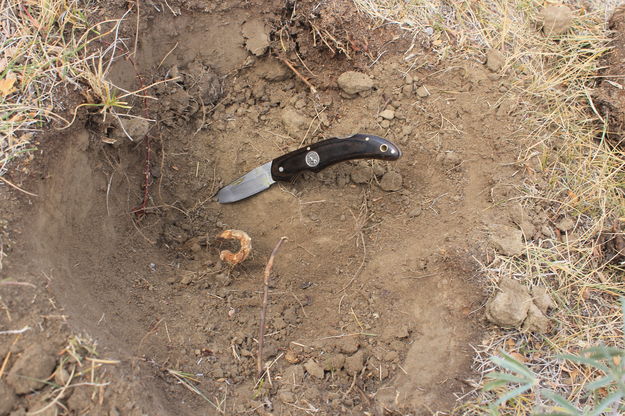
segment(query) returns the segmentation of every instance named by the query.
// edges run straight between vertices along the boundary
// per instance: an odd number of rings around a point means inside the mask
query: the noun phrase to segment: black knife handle
[[[385,139],[374,135],[357,134],[344,138],[333,138],[321,141],[299,149],[272,160],[271,174],[275,181],[289,181],[296,175],[305,171],[318,172],[331,165],[348,160],[359,159],[367,159],[396,160],[402,155],[401,151],[396,145]]]

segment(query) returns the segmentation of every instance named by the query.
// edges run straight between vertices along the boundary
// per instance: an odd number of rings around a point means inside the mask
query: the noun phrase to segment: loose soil
[[[8,358],[7,372],[30,344],[40,343],[51,356],[62,346],[69,332],[87,334],[95,340],[103,356],[122,361],[106,370],[111,384],[95,395],[89,387],[75,387],[59,400],[70,414],[338,414],[424,414],[451,410],[471,388],[473,348],[482,338],[485,296],[477,264],[488,261],[490,228],[494,225],[517,229],[505,203],[536,165],[517,163],[523,124],[506,92],[508,82],[479,62],[466,60],[441,63],[409,35],[376,25],[340,2],[318,7],[301,1],[285,9],[282,2],[267,3],[263,10],[239,1],[170,3],[171,8],[142,6],[137,54],[131,59],[119,59],[112,67],[111,80],[129,91],[167,77],[180,77],[149,90],[159,101],[135,99],[133,114],[158,121],[125,120],[121,125],[96,113],[84,115],[70,130],[48,133],[27,175],[17,171],[8,178],[39,195],[3,192],[3,218],[8,218],[3,241],[12,241],[2,276],[36,285],[0,287],[5,314],[0,317],[1,328],[32,327],[17,340],[5,335],[0,341],[0,355]],[[404,155],[398,162],[347,162],[279,185],[243,202],[222,206],[212,198],[219,187],[273,158],[310,142],[364,131],[385,137],[400,145]],[[276,258],[271,282],[264,359],[270,363],[269,375],[257,386],[256,359],[263,270],[272,249],[281,236],[289,238]],[[225,229],[242,229],[252,237],[252,257],[233,269],[219,260],[219,251],[233,246],[215,236]],[[367,73],[375,87],[353,97],[337,88],[338,76],[348,70]],[[13,412],[37,409],[37,392],[17,395]],[[315,94],[277,57],[288,58],[319,92]],[[167,370],[187,372],[200,393],[191,391]],[[147,210],[142,211],[148,142],[150,149]],[[131,40],[135,32],[129,23],[123,36]],[[113,5],[107,14],[122,15]]]

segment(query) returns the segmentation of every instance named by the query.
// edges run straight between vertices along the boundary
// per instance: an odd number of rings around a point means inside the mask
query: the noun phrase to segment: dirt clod
[[[353,182],[357,184],[363,184],[367,183],[372,179],[373,173],[370,167],[366,165],[357,165],[352,171],[350,176]]]
[[[496,73],[500,71],[503,67],[505,63],[505,58],[502,53],[494,49],[488,49],[486,53],[486,67],[491,71]]]
[[[495,225],[490,228],[490,241],[493,247],[502,254],[509,256],[515,256],[523,253],[524,249],[523,236],[523,232],[515,228],[504,225]]]
[[[246,49],[254,55],[261,56],[266,52],[269,46],[269,38],[266,27],[262,21],[254,19],[246,22],[242,25],[242,33],[245,39],[246,39],[245,44]]]
[[[290,108],[287,108],[282,111],[281,119],[284,126],[290,135],[296,136],[308,127],[309,122],[308,118],[301,113],[294,109]]]
[[[363,73],[352,71],[348,71],[341,74],[337,80],[339,88],[347,94],[353,95],[365,92],[371,90],[373,87],[373,81],[369,75]]]
[[[560,231],[564,232],[568,232],[572,230],[575,226],[575,221],[571,218],[569,217],[565,217],[559,221],[556,225],[556,226]]]
[[[25,394],[39,389],[45,385],[45,381],[52,373],[55,367],[56,362],[53,356],[39,345],[35,344],[28,347],[16,361],[7,376],[6,381],[14,389],[16,394]]]
[[[340,354],[331,353],[324,355],[323,366],[326,371],[336,371],[341,369],[344,365],[346,359],[344,355]]]
[[[143,139],[147,134],[150,129],[150,122],[146,120],[142,119],[134,118],[119,118],[118,123],[120,124],[120,128],[121,132],[119,132],[118,136],[129,137],[135,141],[139,141]]]
[[[304,364],[304,367],[307,373],[308,373],[312,376],[319,379],[323,379],[324,375],[324,369],[318,363],[311,359],[309,361]]]
[[[563,34],[570,29],[573,18],[573,14],[570,8],[565,5],[551,5],[544,8],[542,14],[543,28],[542,26],[543,31],[547,36]]]
[[[517,281],[507,278],[502,278],[499,285],[500,290],[488,303],[486,309],[486,316],[488,320],[497,325],[503,327],[519,327],[528,315],[528,311],[532,303],[532,299],[526,286],[523,285]]]
[[[540,310],[534,303],[531,303],[528,312],[527,317],[523,323],[523,329],[527,331],[541,333],[546,333],[550,331],[551,327],[551,322]]]
[[[430,90],[424,85],[419,87],[418,87],[416,91],[417,95],[421,98],[425,98],[431,95]]]
[[[346,358],[345,363],[345,371],[350,375],[355,375],[361,372],[364,366],[364,351],[360,350],[350,357]]]
[[[336,341],[335,345],[337,349],[341,352],[345,354],[351,354],[355,353],[358,349],[360,345],[359,339],[354,336],[348,336],[346,337],[340,338]]]
[[[380,113],[380,117],[387,120],[393,120],[395,117],[395,111],[391,109],[386,109]]]
[[[304,367],[301,365],[292,365],[285,370],[283,374],[283,381],[289,384],[296,385],[301,384],[304,377]]]
[[[546,315],[549,309],[555,307],[555,304],[544,286],[534,286],[531,290],[531,295],[534,303],[542,313]]]
[[[389,192],[401,190],[403,181],[402,175],[397,172],[387,172],[382,178],[380,182],[380,188],[384,190]]]
[[[292,76],[293,76],[293,72],[289,70],[289,68],[281,62],[273,58],[270,57],[258,62],[255,66],[255,71],[261,78],[266,80],[270,82],[278,82],[286,80]]]
[[[15,393],[11,387],[4,382],[5,381],[0,380],[0,416],[4,416],[8,414],[14,406],[17,399]]]

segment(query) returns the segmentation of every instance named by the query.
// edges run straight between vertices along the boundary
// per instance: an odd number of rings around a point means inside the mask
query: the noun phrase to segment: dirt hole
[[[391,39],[398,34],[379,29],[370,34],[354,25],[353,37],[324,47],[305,22],[284,26],[281,4],[260,14],[243,4],[233,3],[208,13],[184,11],[180,16],[148,9],[141,18],[139,49],[133,61],[124,58],[114,63],[112,82],[129,90],[165,77],[180,77],[150,90],[160,101],[150,102],[144,115],[141,99],[133,103],[140,118],[122,118],[122,124],[90,117],[48,145],[36,203],[30,223],[31,269],[46,272],[55,295],[74,329],[92,335],[102,347],[128,364],[119,371],[135,380],[133,395],[155,414],[237,414],[260,408],[284,415],[320,409],[323,414],[380,409],[450,410],[471,388],[473,346],[480,342],[483,296],[474,260],[482,258],[489,224],[511,223],[507,211],[493,204],[514,194],[519,167],[515,162],[520,133],[512,102],[506,98],[506,81],[477,62],[459,61],[436,68],[435,57],[419,51],[425,64],[412,71],[403,54],[410,45],[408,35],[376,48],[371,39]],[[349,162],[271,189],[239,204],[220,205],[212,199],[215,190],[249,170],[303,144],[363,131],[389,138],[401,147],[404,155],[398,162]],[[271,249],[282,235],[289,238],[276,260],[268,316],[266,359],[271,362],[271,381],[255,387],[256,352],[263,269]],[[219,261],[219,251],[227,246],[214,237],[228,227],[247,231],[254,246],[251,258],[232,270]],[[291,31],[288,42],[297,42],[298,56],[289,55],[320,92],[318,98],[270,51],[280,50],[280,28]],[[350,69],[371,76],[375,87],[351,96],[336,86],[339,75]],[[203,396],[187,389],[170,371],[186,372]],[[150,185],[145,216],[136,217],[146,181]],[[341,44],[353,53],[351,61],[337,51]],[[146,172],[146,143],[150,142],[150,165]]]

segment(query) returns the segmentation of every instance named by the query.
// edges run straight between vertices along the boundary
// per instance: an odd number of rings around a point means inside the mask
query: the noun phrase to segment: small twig
[[[33,283],[14,281],[0,281],[0,286],[26,286],[34,288],[36,288],[36,285],[32,284]]]
[[[0,180],[1,180],[8,185],[19,191],[31,196],[37,197],[38,195],[25,190],[14,184],[5,178],[1,176],[0,175]]]
[[[0,335],[20,334],[21,334],[31,329],[31,328],[27,326],[21,329],[11,330],[0,331]]]
[[[294,72],[296,76],[302,80],[310,89],[313,94],[317,94],[317,89],[295,68],[291,62],[284,58],[280,57],[277,58],[279,59],[284,63]]]
[[[263,299],[260,317],[260,323],[258,343],[258,351],[257,364],[258,378],[262,377],[263,373],[263,351],[265,327],[265,319],[268,302],[268,294],[270,274],[273,266],[274,258],[283,242],[288,239],[285,237],[281,237],[272,252],[266,265],[264,272],[264,286]]]

